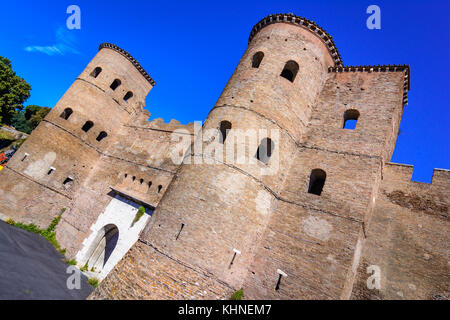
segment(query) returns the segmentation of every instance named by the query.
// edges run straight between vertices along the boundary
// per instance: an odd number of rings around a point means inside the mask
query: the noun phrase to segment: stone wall
[[[178,261],[139,241],[138,241],[119,263],[116,267],[102,283],[100,289],[93,292],[88,299],[115,299],[119,300],[136,299],[215,299],[229,299],[234,291],[225,284],[212,277],[209,274],[195,270],[189,265],[181,261]]]
[[[81,249],[82,243],[92,232],[90,228],[114,197],[113,188],[144,201],[152,206],[156,206],[167,188],[178,166],[172,162],[171,147],[184,139],[179,158],[183,157],[186,148],[190,145],[193,134],[193,124],[185,126],[175,121],[166,124],[160,119],[149,122],[150,113],[144,110],[144,101],[154,82],[141,68],[134,59],[115,46],[102,46],[98,53],[42,122],[34,131],[0,174],[0,212],[5,219],[10,218],[26,223],[34,223],[44,228],[65,208],[66,209],[57,228],[57,238],[62,247],[67,249],[67,257],[73,257]],[[102,131],[108,134],[100,142],[97,138]],[[114,89],[110,86],[116,80],[120,80],[120,85]],[[123,99],[128,92],[133,92],[133,96],[127,100]],[[92,121],[92,127],[86,130],[85,124]],[[94,73],[100,67],[100,72]]]
[[[247,299],[341,299],[448,298],[448,189],[450,182],[448,171],[436,170],[432,185],[410,182],[412,168],[388,163],[394,149],[409,84],[408,66],[344,67],[331,37],[311,21],[291,15],[272,15],[259,22],[252,31],[248,48],[203,126],[203,136],[195,124],[182,125],[175,120],[165,123],[160,118],[149,122],[150,113],[143,110],[146,95],[155,84],[134,58],[120,48],[106,43],[63,97],[0,173],[0,212],[20,221],[46,226],[63,208],[67,208],[57,228],[57,239],[70,257],[86,260],[90,246],[107,223],[127,224],[135,211],[130,209],[120,217],[114,217],[118,197],[132,199],[135,207],[140,203],[156,211],[134,233],[128,234],[126,246],[121,247],[102,277],[106,274],[139,236],[139,240],[91,295],[91,299],[228,299],[234,291],[243,288]],[[371,292],[365,285],[368,265],[379,265],[382,272],[382,288]],[[313,170],[321,169],[327,175],[320,195],[309,192]],[[272,138],[273,150],[268,163],[255,159],[263,138]],[[358,111],[355,130],[343,128],[347,110]],[[232,126],[224,142],[214,133],[227,120]],[[295,62],[299,67],[293,80],[288,77]],[[262,60],[255,67],[253,58],[262,54]],[[82,129],[88,120],[94,125],[88,130]],[[98,142],[100,132],[106,132],[108,137]],[[73,112],[65,118],[67,108]],[[111,87],[119,79],[121,85]]]
[[[373,210],[384,161],[392,153],[403,107],[405,69],[390,72],[355,71],[343,73],[330,71],[329,66],[334,66],[334,59],[320,38],[302,27],[284,23],[267,25],[254,35],[238,66],[203,126],[203,133],[220,127],[222,121],[229,121],[233,126],[222,148],[242,148],[247,158],[242,162],[214,158],[214,147],[221,147],[217,139],[196,137],[197,147],[190,154],[189,162],[181,166],[140,238],[141,242],[130,251],[126,258],[128,263],[141,261],[143,255],[152,256],[152,264],[159,266],[166,257],[174,261],[170,269],[147,270],[142,275],[132,270],[125,262],[120,263],[95,292],[93,298],[141,297],[166,298],[162,279],[182,273],[186,263],[198,274],[208,274],[198,284],[203,287],[211,280],[234,290],[243,288],[247,299],[345,299],[350,297],[364,243],[364,232]],[[273,155],[267,164],[247,161],[256,153],[257,146],[240,137],[239,129],[246,131],[266,129],[265,136],[257,136],[257,142],[268,136],[275,142]],[[320,196],[308,193],[311,171],[318,168],[326,172],[326,183]],[[351,108],[360,112],[356,130],[343,129],[344,112]],[[298,62],[300,68],[293,82],[280,76],[286,63],[291,60]],[[132,283],[141,283],[143,277],[154,284],[135,288],[118,281],[121,277]],[[261,51],[265,55],[257,68],[252,65],[254,55]],[[177,292],[175,298],[189,298],[188,292]],[[191,274],[185,274],[184,281],[191,282]]]
[[[172,161],[170,153],[174,145],[180,143],[177,137],[182,136],[190,145],[192,137],[192,125],[188,126],[177,125],[175,129],[172,124],[165,124],[159,120],[150,122],[146,121],[137,122],[138,127],[123,126],[108,149],[103,152],[88,177],[84,182],[82,189],[74,196],[74,204],[69,212],[65,213],[57,230],[57,237],[67,250],[67,256],[74,256],[81,248],[82,241],[90,235],[92,231],[90,227],[97,219],[114,197],[115,190],[139,200],[151,206],[156,207],[166,191],[178,167]],[[154,129],[155,125],[159,125],[160,129]],[[173,133],[182,129],[182,133]]]
[[[450,227],[449,214],[450,201],[448,195],[450,184],[450,174],[448,170],[435,169],[431,184],[411,181],[413,166],[388,163],[384,169],[382,185],[379,190],[373,217],[368,230],[366,244],[363,251],[358,273],[358,279],[353,290],[352,299],[449,299],[450,277],[449,266],[450,236],[448,231]],[[381,279],[379,288],[368,289],[367,280],[374,273],[366,268],[374,265],[379,267]]]

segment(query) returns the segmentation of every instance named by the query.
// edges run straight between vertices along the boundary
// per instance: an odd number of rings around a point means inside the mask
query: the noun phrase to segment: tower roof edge
[[[254,25],[251,31],[249,38],[248,43],[250,43],[254,36],[263,28],[271,24],[278,23],[288,23],[301,26],[307,29],[321,38],[324,43],[327,47],[334,61],[336,66],[344,66],[340,55],[331,35],[330,35],[323,29],[314,22],[305,18],[289,13],[287,14],[272,14],[267,16]]]
[[[127,52],[116,45],[109,43],[101,43],[99,47],[99,51],[105,48],[111,49],[119,53],[129,60],[135,67],[144,77],[152,86],[155,86],[156,84],[155,80],[149,75],[136,59]]]

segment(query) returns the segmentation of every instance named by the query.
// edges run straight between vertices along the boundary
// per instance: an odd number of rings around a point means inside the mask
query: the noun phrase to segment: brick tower
[[[2,172],[0,183],[0,192],[5,195],[0,198],[0,212],[5,213],[13,219],[27,223],[34,223],[44,228],[60,213],[63,208],[70,209],[78,193],[90,192],[89,180],[95,175],[95,166],[111,145],[120,128],[140,116],[143,111],[145,98],[155,83],[135,60],[128,53],[113,45],[105,43],[101,45],[98,53],[42,122],[33,132]],[[76,219],[80,221],[90,214],[84,212]],[[69,244],[63,243],[64,247]]]
[[[204,132],[210,129],[231,129],[223,145],[243,143],[250,156],[257,153],[246,140],[234,140],[233,131],[253,129],[279,133],[276,140],[269,136],[258,136],[258,142],[270,141],[268,156],[253,163],[223,162],[204,163],[210,157],[204,151],[210,141],[197,136],[197,145],[202,144],[204,148],[191,150],[192,163],[182,165],[137,243],[93,294],[93,298],[227,298],[235,290],[243,288],[247,298],[253,299],[350,298],[368,223],[373,209],[384,163],[390,159],[395,143],[408,83],[409,70],[406,66],[373,67],[344,67],[331,37],[313,22],[290,14],[268,16],[255,25],[251,33],[248,47],[234,73],[203,126]],[[348,120],[358,121],[354,130],[343,128]],[[203,163],[195,163],[199,157]]]
[[[408,65],[344,66],[331,36],[313,22],[291,14],[274,14],[263,19],[252,28],[247,49],[199,133],[193,124],[183,125],[174,119],[167,123],[160,119],[147,121],[150,114],[143,109],[145,98],[155,83],[135,59],[115,45],[102,44],[99,52],[0,174],[0,219],[8,218],[45,227],[66,207],[55,233],[61,247],[67,249],[66,257],[76,259],[80,267],[86,265],[101,282],[90,298],[203,299],[228,299],[234,291],[243,288],[246,299],[395,299],[400,297],[430,299],[448,297],[449,205],[450,171],[436,168],[431,185],[411,181],[412,167],[389,162],[394,149],[410,82],[410,70]],[[380,288],[373,290],[366,285],[371,267],[380,270]]]

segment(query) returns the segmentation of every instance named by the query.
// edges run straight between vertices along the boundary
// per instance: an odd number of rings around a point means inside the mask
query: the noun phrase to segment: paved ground
[[[94,288],[87,283],[87,278],[81,274],[80,289],[69,290],[67,286],[67,280],[72,274],[66,273],[68,266],[63,260],[63,256],[57,252],[53,246],[45,239],[39,235],[21,229],[7,224],[0,220],[0,300],[15,300],[22,299],[31,300],[46,299],[77,300],[85,299],[91,293]]]

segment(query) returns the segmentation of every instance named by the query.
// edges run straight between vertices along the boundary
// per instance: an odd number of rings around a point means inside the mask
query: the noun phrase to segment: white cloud
[[[71,31],[66,30],[64,27],[59,27],[56,32],[56,39],[58,43],[53,45],[46,46],[34,45],[25,47],[25,51],[30,52],[38,52],[46,54],[50,56],[57,55],[64,55],[69,53],[72,54],[80,54],[80,52],[75,48],[76,44],[76,39]]]

